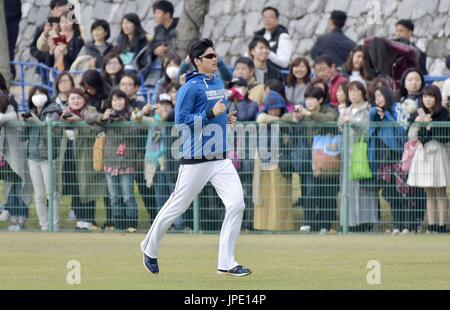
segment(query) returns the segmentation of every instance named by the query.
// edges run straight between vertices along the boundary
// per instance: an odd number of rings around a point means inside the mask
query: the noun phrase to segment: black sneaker
[[[143,255],[143,263],[145,268],[150,272],[154,274],[158,274],[159,273],[159,269],[157,259],[155,258],[151,258],[148,256],[144,254]]]
[[[230,275],[239,277],[244,276],[250,275],[252,273],[251,270],[240,265],[239,265],[235,267],[227,271],[228,270],[222,270],[218,269],[217,271],[217,275],[218,274]]]

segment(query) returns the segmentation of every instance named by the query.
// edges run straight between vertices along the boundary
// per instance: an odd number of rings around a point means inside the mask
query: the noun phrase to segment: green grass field
[[[140,241],[144,238],[144,234],[94,233],[13,233],[1,232],[0,237],[0,289],[149,289],[153,290],[174,289],[218,289],[222,290],[297,289],[450,289],[450,237],[431,235],[394,236],[382,235],[352,235],[346,236],[334,235],[241,235],[236,252],[239,262],[252,268],[253,274],[242,279],[215,274],[219,235],[168,234],[163,241],[159,259],[161,271],[159,275],[148,274],[142,265],[142,258],[139,248]],[[81,265],[81,285],[68,285],[65,278],[70,270],[65,267],[70,260],[78,260]],[[371,260],[378,260],[381,266],[381,285],[369,285],[366,280],[369,270],[366,263]]]

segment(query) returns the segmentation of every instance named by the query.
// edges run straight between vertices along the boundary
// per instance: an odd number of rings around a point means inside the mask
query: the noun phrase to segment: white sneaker
[[[9,211],[7,210],[2,210],[2,212],[0,214],[0,222],[7,221],[9,218]]]
[[[67,220],[70,221],[75,221],[76,219],[76,218],[75,214],[73,210],[71,210],[68,215],[68,216]]]
[[[406,228],[402,230],[401,235],[408,235],[410,233],[408,229],[406,229]]]
[[[392,235],[396,235],[400,234],[400,230],[398,229],[394,229],[392,233]]]
[[[319,231],[319,235],[326,235],[328,232],[328,230],[324,228],[323,228]]]
[[[305,225],[300,228],[300,232],[302,232],[309,233],[311,228],[310,226],[306,225]]]

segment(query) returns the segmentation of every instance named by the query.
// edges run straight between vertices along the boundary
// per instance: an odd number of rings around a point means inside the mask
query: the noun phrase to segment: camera
[[[25,112],[21,114],[21,115],[23,119],[28,119],[32,117],[32,113],[30,112]]]
[[[47,21],[50,24],[55,24],[53,23],[59,24],[60,20],[60,18],[59,17],[55,17],[51,16],[53,17],[49,17]]]
[[[112,118],[116,118],[119,117],[119,113],[117,111],[113,110],[110,114],[111,119]]]

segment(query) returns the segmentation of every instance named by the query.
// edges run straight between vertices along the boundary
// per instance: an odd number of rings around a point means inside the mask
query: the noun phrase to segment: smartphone
[[[72,114],[70,113],[67,113],[63,114],[62,118],[63,116],[63,120],[64,118],[66,120],[72,117]]]
[[[57,45],[60,43],[63,44],[67,45],[67,41],[66,36],[62,35],[54,38],[53,37],[54,44]]]
[[[49,24],[53,24],[55,23],[59,24],[60,20],[60,18],[59,17],[55,17],[51,16],[53,17],[49,17],[47,21]]]

